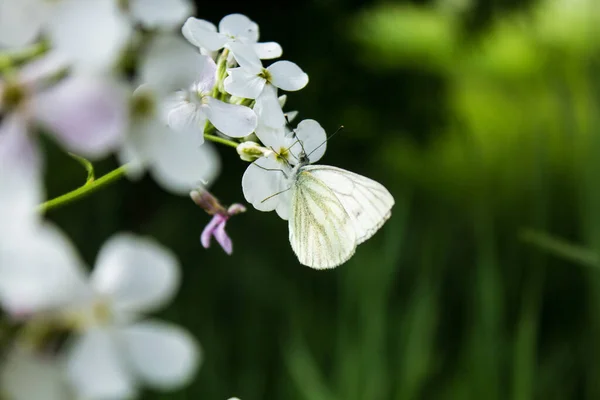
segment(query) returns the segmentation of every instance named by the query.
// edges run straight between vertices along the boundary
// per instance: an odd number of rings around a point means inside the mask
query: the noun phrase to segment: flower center
[[[290,152],[288,148],[281,147],[277,152],[275,155],[275,158],[278,162],[287,164],[290,159]]]
[[[264,69],[257,75],[260,77],[264,79],[269,83],[271,83],[272,76],[270,72],[266,69]]]
[[[17,108],[26,100],[27,96],[27,91],[20,85],[12,83],[8,83],[1,94],[2,96],[0,104],[7,110],[13,110]]]
[[[95,321],[101,325],[106,325],[111,321],[112,317],[112,313],[108,303],[104,301],[97,301],[92,307],[92,316]]]
[[[187,95],[188,101],[197,105],[206,105],[211,94],[212,93],[206,92],[201,90],[198,86],[194,85]]]
[[[91,303],[87,303],[82,308],[76,309],[66,315],[66,319],[74,331],[84,331],[90,327],[95,326],[106,326],[111,324],[114,316],[111,307],[111,303],[106,299],[96,299]]]
[[[150,117],[154,115],[156,111],[156,102],[153,96],[149,93],[142,93],[144,94],[137,95],[133,97],[130,103],[130,111],[133,118],[146,118]]]

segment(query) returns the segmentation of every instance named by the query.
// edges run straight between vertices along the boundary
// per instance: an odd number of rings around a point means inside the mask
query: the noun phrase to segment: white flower
[[[231,14],[226,16],[220,21],[218,33],[216,26],[208,21],[203,20],[190,17],[185,23],[182,28],[182,32],[188,41],[199,48],[210,52],[219,50],[225,47],[231,50],[237,60],[240,57],[247,57],[265,59],[273,59],[281,56],[282,52],[280,45],[274,42],[261,43],[257,43],[259,36],[259,30],[258,25],[247,17],[241,14]]]
[[[47,86],[53,75],[65,67],[64,60],[53,53],[25,66],[10,80],[0,80],[0,110],[5,116],[0,126],[0,131],[17,129],[27,133],[32,123],[36,122],[44,127],[69,151],[91,158],[103,158],[119,145],[127,122],[125,93],[119,83],[110,78],[98,75],[84,74],[73,74],[51,86]]]
[[[153,242],[128,235],[118,235],[110,239],[101,249],[96,266],[87,282],[72,247],[58,231],[47,231],[45,246],[33,244],[31,251],[25,250],[11,259],[0,259],[2,284],[0,290],[4,307],[12,316],[23,316],[44,312],[44,318],[55,318],[74,327],[77,333],[67,344],[60,358],[64,368],[65,378],[82,399],[122,399],[134,397],[141,384],[160,389],[169,389],[188,383],[198,366],[200,354],[197,345],[190,335],[180,328],[160,321],[143,319],[143,314],[157,310],[171,300],[180,283],[180,273],[176,259],[170,252]],[[44,253],[36,250],[45,247]]]
[[[192,126],[185,126],[182,131],[176,131],[170,128],[162,118],[162,107],[172,91],[190,81],[197,75],[197,70],[202,67],[203,59],[189,44],[181,39],[171,35],[161,35],[149,44],[149,48],[142,56],[139,72],[141,84],[133,94],[131,102],[132,111],[130,128],[120,152],[119,157],[122,163],[130,163],[127,170],[129,177],[138,178],[146,169],[158,183],[166,189],[179,194],[186,194],[200,182],[211,181],[216,177],[220,166],[218,155],[210,143],[203,144],[204,139],[201,130]]]
[[[301,70],[296,64],[288,61],[277,61],[265,69],[260,62],[248,62],[244,60],[239,62],[241,67],[228,69],[229,76],[224,80],[224,89],[232,95],[250,99],[256,99],[255,111],[264,124],[276,128],[286,124],[277,96],[277,88],[288,91],[296,91],[305,87],[309,80],[308,75]]]
[[[170,98],[165,108],[167,123],[174,129],[180,131],[193,130],[203,133],[205,124],[207,119],[221,132],[231,137],[244,137],[253,132],[257,124],[257,117],[252,110],[244,106],[226,103],[212,97],[212,90],[216,83],[216,64],[209,56],[200,56],[200,62],[198,66],[199,79],[186,90],[179,90]]]
[[[139,319],[143,314],[157,310],[170,301],[178,288],[180,281],[180,272],[174,255],[151,241],[126,235],[118,235],[108,241],[101,250],[94,270],[90,278],[91,295],[88,307],[74,310],[75,316],[82,319],[81,333],[72,344],[67,354],[67,374],[70,381],[84,398],[95,399],[132,397],[141,383],[157,389],[171,389],[189,382],[198,367],[200,354],[196,343],[187,332],[176,326],[155,320]]]
[[[267,85],[287,91],[296,91],[305,87],[309,79],[307,74],[302,71],[296,64],[289,61],[278,61],[265,68],[260,64],[244,64],[239,67],[228,69],[229,76],[225,79],[224,85],[227,92],[235,96],[251,99],[257,99],[261,94]],[[279,101],[276,96],[275,100]]]
[[[139,23],[147,28],[173,28],[193,13],[193,7],[188,0],[129,0],[125,2],[118,0],[59,0],[55,1],[39,0],[3,0],[0,4],[0,46],[11,47],[23,46],[31,43],[39,37],[41,33],[46,33],[50,40],[53,50],[65,57],[77,68],[92,69],[105,69],[112,66],[134,31],[134,26]]]
[[[291,186],[290,175],[292,167],[297,164],[300,152],[304,150],[311,163],[318,161],[326,151],[326,134],[322,127],[316,121],[308,119],[300,122],[294,134],[286,132],[284,128],[277,130],[257,131],[257,135],[264,145],[272,149],[274,153],[270,156],[260,158],[248,166],[242,178],[242,187],[244,195],[247,201],[260,211],[270,211],[275,210],[282,219],[287,220],[289,216],[291,199],[289,190]]]

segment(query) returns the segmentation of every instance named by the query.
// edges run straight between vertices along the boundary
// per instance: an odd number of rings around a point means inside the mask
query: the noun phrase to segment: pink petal
[[[201,243],[204,248],[210,248],[210,241],[218,225],[224,222],[223,216],[219,214],[215,214],[207,226],[204,229],[201,235]]]
[[[127,108],[125,92],[113,82],[89,76],[78,76],[68,78],[51,89],[41,94],[34,99],[34,111],[38,120],[44,124],[68,150],[87,157],[96,158],[101,158],[107,155],[120,144],[127,122]]]
[[[226,222],[226,218],[222,223],[218,225],[215,231],[214,236],[217,241],[228,255],[232,255],[232,242],[225,230]]]

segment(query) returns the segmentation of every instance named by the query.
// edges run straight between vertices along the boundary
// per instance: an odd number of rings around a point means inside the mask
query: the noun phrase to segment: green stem
[[[78,200],[124,177],[127,169],[127,165],[122,166],[97,179],[94,179],[93,172],[93,165],[88,161],[71,153],[72,157],[83,164],[88,172],[88,178],[86,184],[72,191],[55,198],[47,201],[39,205],[37,211],[43,213],[53,209],[58,208]],[[209,134],[204,134],[205,139],[217,143],[236,148],[240,143]]]
[[[240,144],[237,142],[233,141],[222,138],[214,135],[208,134],[204,134],[204,138],[210,141],[221,144],[236,148]]]
[[[94,181],[95,179],[94,165],[88,160],[73,153],[67,153],[75,160],[81,164],[86,170],[87,174],[86,183],[85,182],[86,185]]]
[[[127,165],[124,165],[95,180],[90,182],[79,188],[53,199],[47,201],[39,205],[37,210],[42,213],[46,212],[53,209],[58,208],[78,200],[120,179],[125,176]]]

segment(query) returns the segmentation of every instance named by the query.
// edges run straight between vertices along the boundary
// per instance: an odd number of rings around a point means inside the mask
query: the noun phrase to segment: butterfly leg
[[[278,195],[286,192],[290,190],[291,188],[291,186],[286,189],[269,196],[261,201],[261,203],[263,203],[268,200]]]
[[[255,162],[252,162],[252,165],[254,165],[257,167],[266,171],[278,171],[282,173],[286,179],[288,179],[288,175],[286,174],[284,170],[280,169],[266,168],[259,165]]]

